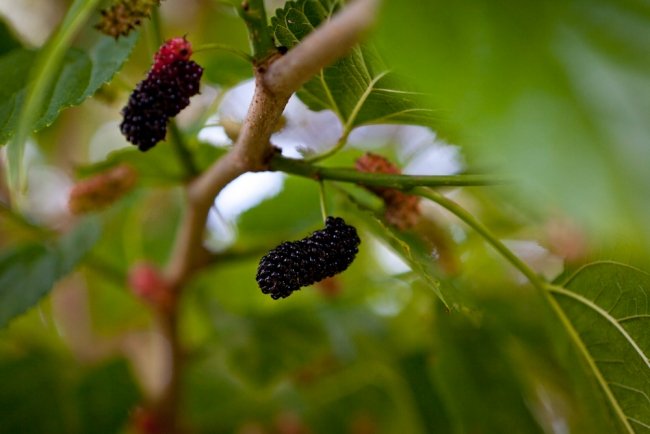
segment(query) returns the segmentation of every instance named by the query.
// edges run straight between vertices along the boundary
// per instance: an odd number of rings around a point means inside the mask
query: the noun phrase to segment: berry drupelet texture
[[[184,38],[177,37],[166,41],[154,55],[154,62],[152,66],[152,72],[156,73],[164,66],[180,60],[187,61],[189,60],[192,53],[192,48],[191,43]]]
[[[354,259],[358,251],[360,240],[354,227],[346,224],[342,218],[329,216],[326,220],[326,225],[324,229],[316,231],[306,238],[296,241],[284,242],[264,256],[260,262],[257,274],[257,282],[263,293],[271,295],[273,299],[284,298],[288,296],[294,291],[340,273],[347,269]]]
[[[121,131],[128,141],[137,146],[142,151],[146,151],[165,138],[169,118],[176,116],[180,111],[189,105],[190,97],[199,93],[200,81],[203,71],[202,67],[189,59],[192,52],[190,43],[183,38],[175,38],[168,41],[159,49],[154,58],[154,63],[145,80],[139,82],[131,95],[127,104],[122,110],[123,120],[120,126]]]

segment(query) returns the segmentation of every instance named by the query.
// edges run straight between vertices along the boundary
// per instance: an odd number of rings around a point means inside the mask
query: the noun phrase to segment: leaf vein
[[[551,291],[573,299],[578,302],[583,304],[593,310],[605,319],[616,328],[616,329],[632,347],[636,353],[640,356],[647,368],[650,368],[650,362],[647,356],[630,335],[626,329],[613,317],[606,311],[594,302],[584,297],[565,288],[552,286]]]

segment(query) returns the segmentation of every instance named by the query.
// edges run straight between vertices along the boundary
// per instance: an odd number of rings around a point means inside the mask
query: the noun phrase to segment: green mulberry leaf
[[[372,45],[365,43],[353,48],[349,54],[323,70],[315,77],[308,81],[296,95],[312,110],[330,109],[336,113],[343,123],[347,132],[356,126],[375,123],[388,123],[429,124],[431,120],[430,111],[418,105],[417,94],[401,89],[395,77],[388,69]],[[335,0],[300,0],[288,2],[283,9],[279,9],[271,21],[272,31],[278,43],[289,48],[297,44],[320,24],[328,19],[341,5]]]
[[[637,269],[617,263],[602,262],[588,265],[581,269],[564,284],[565,288],[553,287],[553,293],[583,343],[586,355],[613,411],[617,415],[625,433],[650,433],[650,333],[650,275]]]

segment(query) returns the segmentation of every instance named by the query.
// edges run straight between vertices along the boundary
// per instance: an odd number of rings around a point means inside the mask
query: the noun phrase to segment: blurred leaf
[[[88,369],[72,366],[45,353],[34,351],[28,356],[0,358],[0,376],[3,380],[3,386],[0,390],[0,434],[57,434],[61,433],[74,434],[90,433],[113,434],[123,427],[128,418],[129,413],[138,398],[139,393],[124,361],[113,361],[96,368]]]
[[[586,265],[567,281],[564,288],[555,288],[553,293],[578,334],[584,346],[585,355],[594,363],[595,375],[605,389],[609,404],[618,418],[619,423],[626,428],[626,432],[650,433],[650,337],[650,275],[631,267],[620,264],[603,262]]]
[[[55,243],[44,242],[25,245],[3,252],[0,256],[0,327],[6,326],[10,320],[36,304],[45,295],[50,291],[58,280],[73,271],[76,265],[90,249],[98,239],[101,231],[98,220],[90,218],[80,222],[72,231],[62,237]]]
[[[10,192],[23,191],[26,179],[23,167],[23,159],[26,142],[41,114],[42,108],[54,81],[73,38],[93,11],[99,0],[75,0],[71,5],[59,26],[35,60],[33,67],[20,72],[30,76],[30,84],[24,94],[24,103],[20,110],[19,118],[16,123],[14,139],[10,142],[7,151],[7,168]],[[3,122],[3,130],[0,130],[0,137],[2,136],[7,122]],[[11,110],[15,109],[13,100]],[[4,139],[0,138],[0,143],[4,143]]]
[[[8,25],[5,21],[0,20],[0,56],[13,50],[21,47],[22,45],[18,39],[17,39]]]
[[[61,363],[46,354],[39,354],[35,352],[27,356],[16,359],[4,360],[0,357],[0,376],[2,383],[0,390],[0,434],[54,434],[71,432],[68,409],[70,404],[69,399],[62,387],[65,381],[61,371]]]
[[[165,186],[175,186],[187,180],[186,168],[179,159],[171,143],[164,143],[160,146],[154,147],[145,154],[134,147],[125,148],[110,153],[104,161],[90,165],[78,167],[76,171],[78,176],[84,178],[104,171],[126,162],[137,171],[139,180],[148,185]],[[195,149],[191,149],[192,155],[200,170],[204,170],[225,153],[224,149],[202,143]]]
[[[438,269],[433,256],[433,252],[428,250],[423,240],[413,233],[399,231],[372,213],[365,212],[362,214],[365,223],[369,230],[393,249],[411,268],[428,288],[432,290],[448,308],[458,309],[461,305],[458,298],[458,292],[452,282],[447,279],[442,283],[437,276],[442,276],[442,272]]]
[[[502,359],[513,368],[511,381],[516,382],[525,401],[538,423],[552,433],[552,426],[567,426],[567,432],[602,434],[610,434],[626,432],[616,419],[593,376],[593,372],[584,360],[575,344],[567,332],[564,324],[557,320],[557,314],[547,304],[542,294],[523,291],[521,287],[501,287],[501,295],[489,296],[481,295],[476,304],[481,307],[483,313],[475,312],[466,319],[482,332],[491,335]],[[496,290],[487,288],[488,293]]]
[[[431,119],[429,111],[422,108],[416,103],[416,94],[403,90],[396,82],[374,48],[367,43],[354,48],[350,54],[340,59],[305,84],[298,94],[301,100],[313,110],[331,109],[336,113],[345,125],[348,132],[355,126],[372,123],[392,123],[429,124]],[[340,4],[339,0],[300,0],[287,2],[284,9],[278,9],[271,21],[272,29],[279,44],[292,48],[321,23],[327,20]]]
[[[232,87],[238,84],[245,79],[251,78],[253,73],[251,63],[230,53],[216,53],[211,55],[205,64],[205,72],[207,80],[225,87]]]
[[[223,374],[223,367],[215,357],[210,357],[199,360],[193,360],[189,363],[186,378],[186,385],[184,409],[188,417],[192,422],[193,428],[205,433],[228,432],[234,432],[243,421],[250,420],[269,411],[260,404],[260,392],[254,393],[249,391],[238,381],[227,375]],[[217,401],[221,405],[213,405]]]
[[[103,85],[111,80],[127,59],[136,43],[139,35],[136,31],[127,37],[122,37],[117,40],[107,37],[101,37],[87,52],[76,49],[70,49],[66,56],[60,73],[57,78],[57,83],[48,102],[46,111],[33,128],[38,130],[52,123],[58,116],[62,109],[78,105],[91,96]]]
[[[81,104],[86,99],[91,96],[120,69],[137,41],[137,33],[117,41],[109,37],[101,37],[88,52],[73,48],[68,51],[63,59],[63,64],[54,78],[55,85],[48,90],[35,118],[32,130],[37,131],[51,124],[63,109]],[[0,89],[0,143],[6,142],[15,132],[32,68],[40,52],[24,49],[17,49],[0,57],[0,79],[3,85]]]
[[[81,429],[79,433],[110,434],[115,434],[124,426],[139,398],[139,391],[131,376],[127,363],[123,360],[113,360],[89,372],[82,380],[76,390]]]
[[[13,139],[9,142],[7,151],[9,187],[12,192],[23,191],[26,179],[23,164],[25,145],[30,135],[34,130],[47,125],[52,122],[62,108],[78,104],[97,90],[101,84],[110,79],[126,58],[137,38],[137,33],[119,42],[113,41],[109,44],[99,42],[92,51],[97,50],[98,57],[90,56],[89,63],[90,70],[84,69],[78,71],[65,68],[86,63],[78,60],[83,56],[77,51],[69,49],[73,39],[95,8],[99,0],[75,0],[71,5],[57,30],[40,51],[31,68],[22,72],[30,77],[24,93],[24,100],[16,122],[9,123],[5,120],[0,135],[0,144],[13,135]],[[18,111],[15,105],[11,111]],[[104,45],[109,47],[106,51]]]
[[[479,327],[458,313],[439,313],[436,328],[440,341],[440,348],[436,362],[436,378],[453,419],[454,433],[488,434],[506,432],[531,434],[544,432],[539,425],[527,404],[522,386],[513,374],[518,369],[508,357],[503,347],[503,337],[487,326]]]
[[[408,402],[400,401],[399,397],[395,396],[389,385],[385,384],[387,379],[380,377],[385,373],[382,369],[371,366],[372,362],[368,361],[365,365],[356,366],[357,370],[351,369],[323,382],[315,391],[322,393],[323,398],[314,400],[319,405],[313,409],[308,418],[318,434],[337,433],[401,433],[420,434],[408,418]]]
[[[536,2],[525,8],[515,1],[502,2],[497,6],[489,0],[448,2],[386,1],[379,30],[380,42],[392,67],[409,76],[414,86],[427,93],[430,106],[444,114],[445,119],[436,126],[442,134],[465,146],[477,166],[498,167],[519,177],[530,202],[543,200],[578,217],[602,236],[613,235],[620,239],[622,232],[638,240],[637,230],[646,235],[645,242],[650,241],[649,220],[650,173],[646,164],[650,159],[650,43],[650,8],[641,1],[588,0]]]
[[[4,144],[13,133],[17,124],[19,115],[25,96],[25,90],[27,83],[30,69],[36,56],[36,52],[25,49],[16,49],[0,57],[0,81],[4,84],[0,89],[0,144]]]
[[[443,433],[451,433],[451,423],[446,409],[439,392],[431,377],[432,367],[432,361],[427,353],[419,353],[411,355],[400,360],[400,370],[410,389],[423,428],[423,432],[430,433],[440,432]]]
[[[231,346],[229,356],[230,367],[251,383],[263,387],[308,364],[317,356],[323,353],[326,349],[326,341],[324,331],[317,316],[305,309],[284,309],[271,313],[263,313],[241,320],[238,335],[230,337],[227,344]]]

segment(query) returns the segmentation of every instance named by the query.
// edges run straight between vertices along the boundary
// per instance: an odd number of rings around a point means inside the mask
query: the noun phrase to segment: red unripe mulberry
[[[129,272],[128,280],[129,286],[134,294],[153,306],[163,310],[171,308],[173,304],[173,293],[168,283],[158,268],[151,264],[144,263],[134,265]]]

